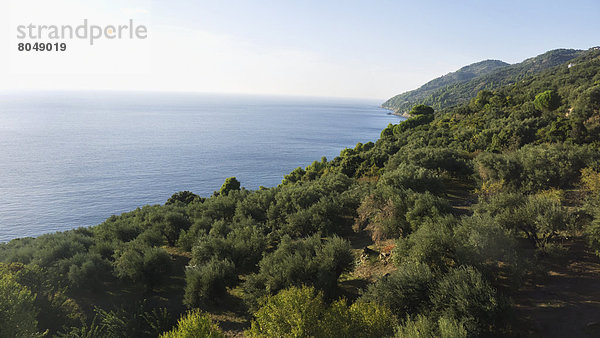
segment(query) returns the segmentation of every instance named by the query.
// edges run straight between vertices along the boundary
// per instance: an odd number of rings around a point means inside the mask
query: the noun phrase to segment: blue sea
[[[344,148],[377,139],[382,129],[390,123],[399,123],[399,118],[378,107],[379,102],[352,100],[157,93],[68,92],[0,93],[0,241],[99,224],[111,215],[126,212],[147,204],[162,204],[175,192],[189,190],[204,197],[219,189],[226,177],[235,176],[248,190],[279,185],[285,174],[300,166],[304,167],[324,156],[332,160]]]

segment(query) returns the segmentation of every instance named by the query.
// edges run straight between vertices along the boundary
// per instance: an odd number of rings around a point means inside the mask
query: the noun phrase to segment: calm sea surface
[[[111,215],[129,211],[146,204],[162,204],[176,191],[189,190],[206,197],[219,188],[226,177],[236,176],[247,189],[279,185],[283,176],[299,166],[303,167],[324,156],[332,160],[343,148],[353,146],[358,142],[375,141],[387,123],[398,123],[399,118],[378,107],[378,102],[317,99],[280,98],[187,94],[61,92],[57,93],[0,94],[0,241],[98,224]]]

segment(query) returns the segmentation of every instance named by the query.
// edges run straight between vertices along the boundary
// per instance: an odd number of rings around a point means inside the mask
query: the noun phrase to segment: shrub
[[[414,314],[424,311],[430,307],[430,302],[428,293],[435,280],[435,274],[427,265],[419,263],[408,263],[400,265],[397,270],[382,278],[375,283],[370,285],[359,300],[367,302],[373,302],[384,305],[390,309],[394,315],[401,318],[409,314]]]
[[[412,116],[427,115],[433,115],[435,110],[431,107],[426,105],[420,104],[412,107],[411,111],[408,113]]]
[[[150,289],[164,279],[171,272],[172,264],[170,255],[163,249],[154,247],[154,248],[145,249],[143,257],[143,279],[150,288]]]
[[[217,257],[220,259],[227,259],[233,262],[240,272],[246,272],[253,271],[260,260],[266,247],[266,239],[261,229],[251,224],[239,226],[232,230],[225,238],[217,236],[207,235],[201,236],[198,240],[192,251],[192,265],[199,265],[208,261],[213,257]]]
[[[521,175],[522,182],[521,186],[527,191],[536,192],[534,191],[546,190],[553,187],[558,188],[566,188],[578,183],[580,176],[580,170],[599,158],[598,151],[586,146],[580,146],[558,144],[554,145],[532,146],[525,146],[517,152],[518,160],[522,163],[523,171]]]
[[[407,237],[399,239],[393,252],[392,257],[396,264],[400,264],[403,262],[416,262],[425,264],[434,269],[445,270],[457,264],[456,250],[457,244],[453,237],[452,227],[456,224],[456,219],[451,216],[443,218],[439,218],[425,222],[419,229]]]
[[[186,251],[191,251],[193,247],[197,242],[198,238],[208,233],[212,226],[213,222],[211,218],[205,216],[195,219],[190,227],[187,231],[182,230],[176,245],[179,248]],[[208,200],[209,202],[212,198]]]
[[[389,309],[384,306],[369,302],[358,302],[348,306],[344,299],[335,301],[328,306],[323,299],[323,294],[311,287],[301,286],[303,287],[293,287],[281,291],[276,295],[267,297],[261,301],[260,307],[254,314],[255,319],[246,334],[255,337],[369,337],[375,338],[393,335],[393,329],[396,321]]]
[[[489,104],[491,99],[494,97],[494,93],[488,90],[479,90],[475,98],[471,99],[470,105],[472,109],[477,110],[482,110],[485,106]]]
[[[154,308],[150,309],[145,300],[141,302],[136,302],[116,307],[110,310],[107,310],[96,307],[94,309],[96,315],[89,326],[84,326],[87,336],[96,337],[126,338],[133,337],[156,337],[162,332],[173,326],[171,316],[166,308]],[[70,333],[65,335],[69,337],[77,337],[74,333],[78,331],[71,327]]]
[[[188,230],[191,225],[191,223],[187,216],[182,213],[178,212],[168,212],[164,218],[164,224],[162,227],[162,232],[170,246],[174,246],[177,241],[182,230]]]
[[[345,325],[351,327],[348,330],[349,335],[343,335],[346,337],[370,337],[375,338],[391,336],[396,322],[396,318],[393,314],[390,309],[383,305],[373,302],[356,302],[349,307],[350,321]],[[335,332],[339,332],[337,328],[343,328],[343,325],[331,325],[331,329],[329,337],[333,336]],[[325,321],[327,324],[336,322],[335,321]]]
[[[290,185],[283,185],[278,187],[279,191],[275,195],[275,199],[267,211],[268,224],[278,235],[288,235],[294,238],[312,235],[318,231],[325,235],[337,232],[345,225],[349,225],[347,215],[352,214],[355,207],[350,199],[341,194],[349,188],[353,181],[343,174],[330,174],[313,181],[305,181]]]
[[[550,240],[559,235],[561,231],[568,229],[570,221],[568,211],[555,199],[540,195],[528,196],[528,200],[525,205],[516,211],[522,214],[525,222],[519,227],[525,234],[528,239],[537,247],[544,247]]]
[[[225,337],[218,325],[213,322],[208,314],[202,312],[198,309],[194,309],[181,316],[176,327],[172,330],[164,333],[160,335],[160,338],[194,338],[198,337],[217,338]]]
[[[403,236],[406,236],[419,227],[426,219],[434,219],[449,212],[451,209],[447,201],[441,198],[434,196],[429,193],[420,194],[407,190],[399,190],[382,184],[377,186],[373,193],[364,197],[357,211],[358,217],[355,219],[354,230],[359,231],[364,229],[371,232],[372,238],[376,241]]]
[[[475,160],[477,171],[480,177],[484,182],[495,181],[502,181],[503,183],[512,187],[518,186],[522,169],[522,164],[512,157],[504,155],[491,153],[482,153]]]
[[[405,162],[414,165],[439,172],[447,172],[459,175],[468,175],[472,173],[468,158],[462,153],[456,150],[447,148],[437,148],[433,147],[417,148],[404,147],[394,155],[390,159],[386,166],[386,170],[391,170],[395,169],[401,164]]]
[[[71,288],[84,288],[95,290],[99,289],[103,280],[105,280],[107,275],[110,275],[111,269],[110,263],[97,254],[88,254],[78,254],[69,261],[69,266],[67,276]]]
[[[569,228],[571,223],[571,216],[567,209],[561,205],[560,200],[550,194],[543,193],[534,195],[529,195],[502,193],[489,199],[488,201],[484,201],[475,207],[476,213],[481,214],[490,214],[498,224],[508,230],[522,234],[531,242],[534,247],[542,247],[551,240],[561,234],[561,232]]]
[[[307,208],[287,216],[287,222],[283,227],[282,232],[295,238],[312,235],[312,234],[319,233],[326,235],[333,234],[340,231],[347,220],[342,216],[346,208],[340,198],[334,197],[324,197]]]
[[[387,172],[381,177],[381,184],[397,188],[403,188],[410,189],[421,192],[427,191],[434,192],[439,192],[443,187],[443,180],[435,171],[407,163],[401,163],[395,170]]]
[[[493,327],[501,319],[502,305],[500,300],[495,290],[484,280],[479,272],[471,267],[460,267],[451,271],[440,279],[432,289],[430,297],[433,307],[433,312],[439,316],[455,320],[462,323],[470,335],[478,335],[491,332]]]
[[[0,279],[0,337],[31,337],[36,336],[37,329],[36,312],[34,305],[35,295],[27,288],[16,281],[14,276],[7,274],[1,274]]]
[[[184,304],[190,307],[206,306],[218,303],[227,293],[226,287],[233,285],[237,282],[237,276],[235,273],[235,265],[229,260],[222,260],[213,258],[205,264],[194,266],[188,266],[186,269],[186,285],[184,297]]]
[[[599,158],[598,152],[589,147],[564,144],[551,144],[549,145],[531,146],[527,145],[513,153],[501,154],[492,154],[486,153],[479,155],[476,159],[477,167],[479,175],[483,181],[502,181],[505,186],[514,190],[529,192],[536,192],[553,188],[566,188],[578,183],[580,175],[580,170],[591,164]]]
[[[317,337],[370,337],[375,338],[392,336],[396,323],[396,318],[386,306],[371,302],[356,302],[349,306],[344,298],[331,303],[324,312],[319,323],[318,333]]]
[[[534,104],[537,109],[543,111],[554,111],[560,106],[561,102],[561,98],[557,93],[552,90],[547,90],[535,96]]]
[[[401,325],[396,328],[396,337],[409,338],[425,337],[456,338],[467,338],[467,332],[462,324],[456,320],[443,317],[440,318],[436,321],[431,317],[423,315],[418,315],[414,317],[407,317]]]
[[[260,189],[262,190],[255,191],[239,202],[236,207],[235,214],[236,218],[245,219],[251,219],[264,224],[268,219],[267,212],[274,200],[278,189]]]
[[[310,287],[293,287],[287,290],[283,290],[274,296],[268,297],[262,301],[259,308],[254,314],[255,319],[246,334],[252,337],[279,337],[283,336],[296,337],[313,337],[319,334],[320,319],[326,308],[323,298],[323,294]]]
[[[274,252],[266,256],[259,262],[259,272],[249,276],[244,286],[247,301],[252,307],[263,294],[273,294],[283,289],[291,286],[310,285],[322,291],[329,297],[337,290],[337,281],[340,275],[352,267],[354,259],[349,242],[338,237],[330,238],[323,242],[317,235],[308,238],[299,240],[292,240],[288,237],[285,237]]]
[[[93,243],[93,239],[88,236],[78,234],[74,232],[64,232],[64,233],[41,235],[36,241],[36,250],[32,261],[33,263],[42,267],[55,267],[57,263],[64,259],[69,259],[79,253],[85,253]]]
[[[581,185],[589,192],[594,195],[600,195],[600,173],[589,167],[581,170]]]
[[[81,310],[74,300],[65,295],[65,290],[58,286],[48,279],[47,273],[39,267],[32,265],[25,265],[18,263],[0,264],[0,276],[10,276],[14,277],[14,281],[31,291],[35,295],[33,306],[37,315],[36,319],[38,324],[38,328],[41,332],[48,330],[48,334],[53,335],[64,325],[74,325],[78,323],[82,320],[83,315]]]
[[[196,199],[200,200],[199,196],[189,191],[181,191],[174,194],[169,198],[165,204],[167,205],[174,204],[178,203],[178,202],[186,205],[191,203],[192,202]]]
[[[215,221],[222,220],[227,221],[231,221],[235,214],[237,204],[247,196],[248,192],[245,190],[232,190],[226,195],[219,195],[211,197],[202,203],[193,203],[189,205],[186,210],[188,213],[190,218],[196,220],[196,222],[201,219],[205,219],[209,220],[208,225]]]
[[[240,190],[240,182],[235,178],[237,177],[230,177],[225,180],[219,191],[219,194],[223,196],[227,196],[231,191]]]
[[[468,217],[463,217],[458,225],[454,228],[454,240],[456,244],[456,257],[458,265],[471,265],[476,267],[483,273],[490,276],[495,276],[498,272],[498,263],[502,261],[503,265],[504,278],[509,278],[513,287],[518,287],[522,281],[522,279],[527,272],[524,266],[525,262],[519,254],[517,242],[512,233],[506,228],[500,225],[491,215],[478,213]]]
[[[393,131],[393,135],[400,139],[403,135],[403,133],[407,131],[429,123],[433,121],[433,114],[425,114],[423,115],[417,115],[406,120],[394,126]]]
[[[593,211],[594,215],[592,222],[585,228],[585,234],[588,244],[592,250],[595,250],[596,255],[600,256],[600,210],[597,206]]]
[[[411,317],[407,317],[400,326],[397,327],[395,337],[402,338],[437,337],[437,326],[435,322],[430,318],[426,316],[422,315],[417,315],[415,319],[411,319]]]
[[[164,249],[155,247],[149,247],[135,243],[133,243],[123,251],[115,254],[114,270],[117,277],[122,278],[127,278],[135,282],[143,282],[150,290],[163,279],[170,272],[172,265],[170,255]]]

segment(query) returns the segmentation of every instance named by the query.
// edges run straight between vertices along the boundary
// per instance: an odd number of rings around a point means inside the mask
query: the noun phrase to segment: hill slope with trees
[[[433,80],[415,90],[397,95],[383,103],[382,107],[389,109],[401,114],[408,112],[414,105],[425,104],[437,109],[447,108],[467,101],[474,97],[480,90],[490,90],[520,81],[524,77],[529,76],[564,63],[580,55],[583,51],[568,49],[556,49],[526,60],[520,63],[510,65],[501,61],[493,60],[487,60],[464,67],[457,71]]]
[[[384,129],[379,140],[343,150],[333,161],[324,158],[285,176],[278,187],[245,190],[235,178],[230,178],[211,196],[202,197],[186,191],[174,194],[164,205],[145,206],[118,216],[112,216],[98,226],[15,240],[0,245],[0,337],[29,336],[88,337],[170,337],[242,335],[258,337],[287,336],[314,337],[384,337],[388,336],[501,337],[537,334],[515,304],[523,291],[548,279],[551,269],[572,254],[569,243],[575,238],[592,258],[600,245],[600,50],[590,49],[565,63],[532,73],[519,74],[517,83],[480,91],[471,99],[454,107],[438,110],[426,105],[414,105],[407,120]],[[553,325],[573,326],[574,333],[595,328],[575,327],[579,322],[558,318]]]

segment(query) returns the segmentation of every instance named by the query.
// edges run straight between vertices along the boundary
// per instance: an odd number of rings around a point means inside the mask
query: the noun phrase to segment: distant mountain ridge
[[[389,109],[401,114],[407,112],[416,104],[428,104],[437,110],[446,108],[467,101],[476,96],[477,92],[483,89],[492,89],[517,82],[525,77],[567,62],[580,55],[584,51],[571,49],[556,49],[512,65],[498,60],[486,60],[463,67],[456,71],[430,81],[417,89],[394,96],[383,103],[382,107]]]
[[[418,89],[425,90],[433,90],[448,85],[460,82],[465,82],[473,78],[490,73],[500,68],[511,65],[507,63],[499,60],[485,60],[465,66],[454,72],[449,73],[445,75],[430,81]]]

